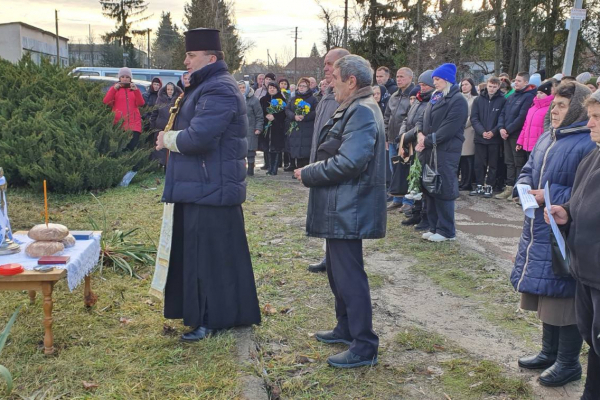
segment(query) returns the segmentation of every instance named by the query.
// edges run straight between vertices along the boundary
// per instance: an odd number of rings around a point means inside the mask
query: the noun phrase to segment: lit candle
[[[46,227],[48,227],[49,218],[48,217],[48,212],[47,193],[47,188],[46,181],[45,179],[43,183],[44,189],[44,201],[45,215],[45,219]]]

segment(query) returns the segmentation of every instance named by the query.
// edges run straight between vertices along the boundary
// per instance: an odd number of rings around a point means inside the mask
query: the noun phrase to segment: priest
[[[183,319],[183,323],[193,328],[181,337],[182,341],[196,342],[227,328],[260,323],[260,314],[250,254],[246,237],[242,204],[246,199],[245,160],[247,153],[246,133],[248,124],[245,101],[227,67],[221,47],[219,31],[211,29],[193,29],[185,33],[186,57],[184,63],[190,76],[172,132],[159,132],[155,149],[167,148],[170,152],[167,166],[163,202],[174,203],[173,232],[169,266],[165,290],[165,318]]]

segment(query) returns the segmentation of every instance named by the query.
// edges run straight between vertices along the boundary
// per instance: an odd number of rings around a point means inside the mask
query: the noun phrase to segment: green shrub
[[[11,185],[40,189],[45,178],[48,182],[49,190],[64,193],[80,192],[95,189],[104,189],[118,184],[125,173],[135,165],[142,168],[147,162],[148,150],[138,150],[134,152],[122,152],[130,139],[130,132],[125,132],[118,126],[113,126],[113,112],[102,102],[104,95],[99,84],[93,84],[69,75],[69,69],[56,66],[44,61],[38,66],[26,55],[19,63],[15,64],[0,59],[0,140],[0,162]]]

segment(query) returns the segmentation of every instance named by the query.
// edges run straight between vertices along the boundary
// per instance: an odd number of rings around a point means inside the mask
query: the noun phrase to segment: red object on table
[[[0,265],[0,275],[5,276],[10,276],[19,274],[23,272],[24,270],[23,266],[20,264],[14,263],[10,263],[12,264],[8,264]]]
[[[70,256],[43,256],[38,259],[38,265],[49,265],[62,264],[66,264],[70,261]]]

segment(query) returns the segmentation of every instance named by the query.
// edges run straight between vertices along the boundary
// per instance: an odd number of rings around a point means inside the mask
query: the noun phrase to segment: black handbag
[[[422,179],[422,183],[425,190],[430,194],[434,195],[441,194],[442,190],[442,176],[438,173],[437,150],[437,146],[435,138],[435,133],[432,134],[433,145],[433,149],[431,154],[430,161],[423,166]]]
[[[393,173],[390,181],[389,194],[393,196],[403,196],[408,193],[409,185],[408,178],[414,156],[412,143],[409,146],[409,155],[404,158],[399,155],[391,158],[393,169]],[[400,143],[398,148],[400,152],[403,147],[404,134],[401,137]]]
[[[570,267],[571,259],[569,248],[566,244],[566,240],[563,233],[561,233],[565,242],[565,250],[566,260],[562,255],[556,238],[552,232],[550,232],[551,249],[552,257],[552,269],[555,276],[562,277],[567,277],[571,276],[569,268]]]

